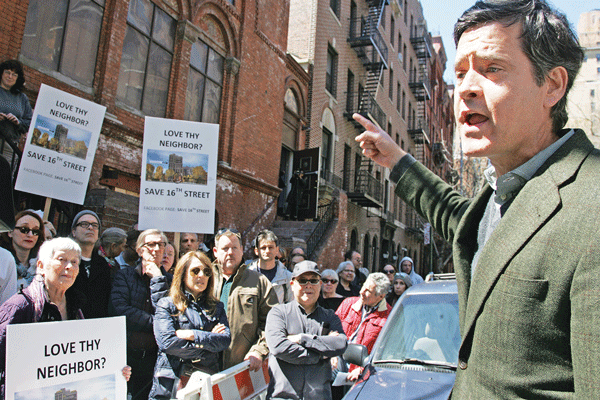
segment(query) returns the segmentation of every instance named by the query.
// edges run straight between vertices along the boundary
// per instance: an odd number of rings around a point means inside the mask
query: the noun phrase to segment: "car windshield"
[[[409,362],[418,360],[433,364],[450,365],[456,366],[460,341],[460,337],[458,317],[458,302],[456,294],[441,294],[437,293],[425,295],[421,294],[411,295],[407,293],[403,298],[397,309],[388,321],[385,333],[373,356],[372,363],[393,362]]]

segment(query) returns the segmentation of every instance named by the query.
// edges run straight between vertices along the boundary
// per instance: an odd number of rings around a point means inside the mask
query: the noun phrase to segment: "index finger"
[[[354,113],[352,117],[356,121],[363,126],[366,130],[373,131],[377,130],[377,127],[368,119],[364,117],[360,114],[358,113]]]

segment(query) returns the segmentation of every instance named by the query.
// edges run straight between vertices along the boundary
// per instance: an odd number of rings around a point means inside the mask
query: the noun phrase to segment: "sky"
[[[432,35],[441,35],[448,59],[446,70],[444,77],[447,83],[454,83],[453,68],[455,49],[452,33],[454,24],[463,12],[475,3],[475,0],[420,0],[423,8],[424,16],[427,22],[428,29]],[[575,30],[576,29],[580,14],[583,12],[595,9],[600,9],[600,0],[549,0],[555,7],[564,12]]]

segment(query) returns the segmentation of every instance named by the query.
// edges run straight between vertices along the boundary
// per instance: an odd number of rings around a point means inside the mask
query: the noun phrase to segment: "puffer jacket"
[[[265,276],[258,272],[249,270],[243,262],[239,267],[233,280],[227,303],[227,316],[231,331],[231,344],[223,353],[223,367],[226,369],[243,361],[248,352],[255,352],[259,354],[265,359],[269,352],[265,337],[265,327],[267,314],[274,305],[278,304],[278,300],[270,282]],[[215,297],[220,298],[223,282],[223,277],[218,267],[214,265],[215,281]]]
[[[159,349],[154,372],[153,383],[149,399],[170,399],[174,383],[181,373],[184,363],[193,361],[195,367],[200,367],[211,373],[218,372],[219,353],[228,347],[231,341],[231,336],[229,328],[222,334],[212,333],[211,330],[220,323],[228,327],[228,323],[225,313],[223,303],[218,302],[212,315],[207,312],[203,297],[195,302],[191,294],[187,293],[190,302],[188,307],[182,315],[175,306],[171,297],[162,298],[158,303],[154,318],[154,333]],[[194,342],[178,338],[175,332],[180,329],[194,330]]]
[[[135,268],[123,268],[116,272],[111,293],[110,315],[117,316],[122,315],[126,317],[126,322],[128,338],[129,343],[131,332],[143,332],[153,334],[153,317],[154,311],[159,300],[167,295],[170,285],[172,279],[172,275],[163,273],[163,275],[151,279],[147,276],[141,274],[142,268],[141,263]],[[145,311],[149,310],[153,312]]]
[[[361,326],[355,338],[350,342],[365,345],[370,355],[374,344],[389,315],[391,308],[384,298],[378,305],[377,309],[369,314]],[[363,303],[360,297],[351,297],[344,300],[339,307],[336,312],[341,321],[345,333],[349,340],[360,325],[362,314]]]

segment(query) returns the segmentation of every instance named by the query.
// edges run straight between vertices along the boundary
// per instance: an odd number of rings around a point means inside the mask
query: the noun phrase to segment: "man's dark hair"
[[[14,85],[11,87],[10,92],[14,94],[20,93],[24,85],[25,81],[24,77],[24,73],[22,65],[18,60],[8,60],[0,63],[0,78],[5,70],[10,70],[15,72],[19,75]]]
[[[568,80],[565,95],[552,108],[551,115],[553,122],[553,130],[556,134],[566,124],[568,117],[566,109],[567,97],[583,61],[584,53],[579,44],[577,37],[564,14],[554,9],[544,0],[480,0],[464,12],[455,25],[454,30],[454,39],[457,46],[462,34],[467,30],[491,22],[501,22],[506,26],[510,26],[516,23],[520,24],[522,29],[521,40],[522,50],[531,62],[535,79],[538,86],[543,84],[548,73],[556,67],[562,66],[567,70]]]
[[[264,230],[260,231],[255,239],[254,243],[254,247],[258,250],[260,246],[260,242],[264,240],[271,241],[275,243],[275,246],[278,246],[278,237],[272,231],[268,230]]]
[[[349,250],[344,254],[344,259],[347,260],[351,260],[352,258],[353,253],[355,252],[360,254],[357,250],[353,249]]]

